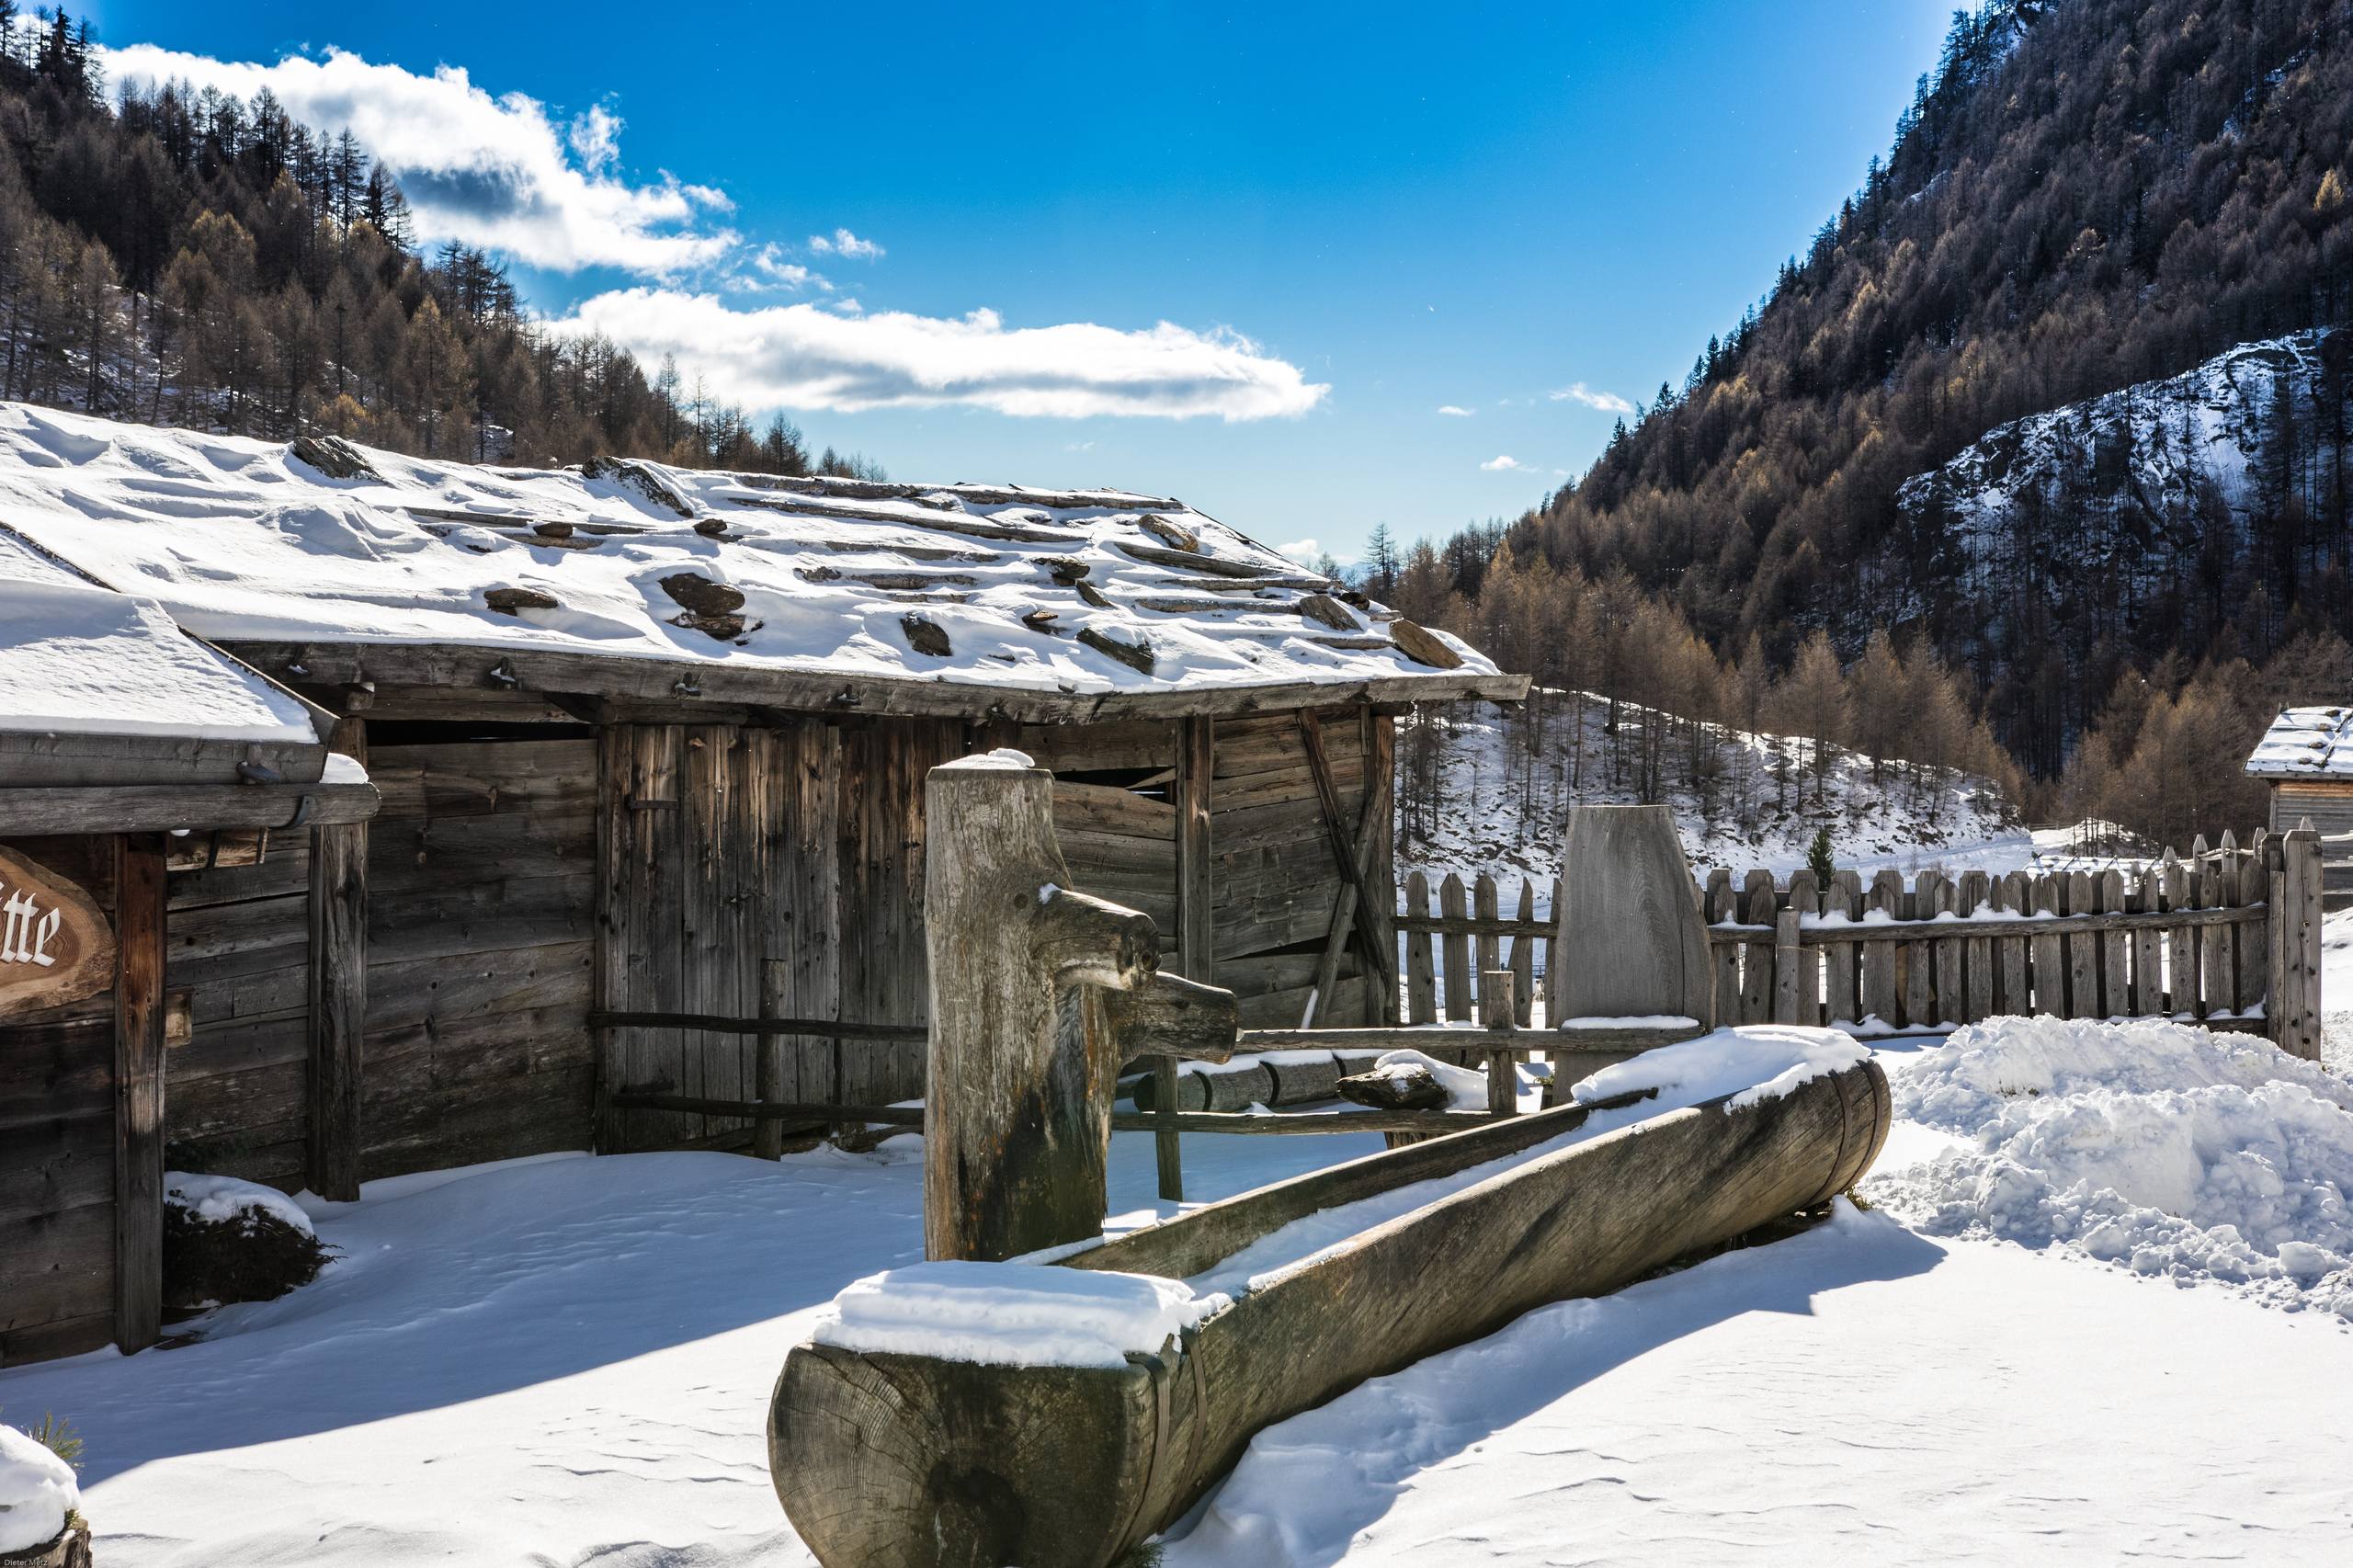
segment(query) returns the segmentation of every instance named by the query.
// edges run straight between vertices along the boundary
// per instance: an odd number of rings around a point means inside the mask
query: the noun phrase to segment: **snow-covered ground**
[[[2343,1554],[2353,1498],[2353,1307],[2345,1255],[2353,1244],[2353,1087],[2252,1043],[2171,1025],[2010,1021],[1880,1053],[1896,1089],[1895,1131],[1858,1209],[1791,1241],[1730,1253],[1599,1301],[1562,1303],[1271,1428],[1165,1544],[1168,1568],[1380,1563],[2115,1562],[2131,1556],[2320,1562]],[[648,1568],[808,1562],[770,1492],[761,1433],[779,1363],[844,1285],[919,1256],[920,1144],[901,1138],[867,1155],[822,1151],[769,1165],[720,1153],[551,1158],[372,1184],[357,1205],[306,1204],[338,1258],[317,1283],[278,1301],[212,1313],[194,1343],[125,1359],[107,1353],[0,1373],[0,1408],[20,1422],[54,1410],[85,1436],[83,1498],[107,1566],[475,1563]],[[1189,1188],[1213,1199],[1379,1146],[1372,1134],[1185,1140]],[[1119,1134],[1112,1161],[1115,1227],[1156,1215],[1149,1139]],[[2332,970],[2347,968],[2353,926],[2331,923]]]
[[[1804,742],[1736,731],[1722,737],[1728,770],[1747,758],[1756,826],[1744,830],[1722,780],[1712,803],[1671,781],[1665,794],[1695,873],[1727,867],[1737,880],[1756,867],[1782,875],[1805,865],[1816,828],[1830,826],[1835,861],[1869,878],[1881,869],[2007,871],[2030,865],[2039,853],[2064,846],[2066,829],[2040,836],[2021,826],[2012,804],[1984,778],[1947,773],[1938,787],[1916,792],[1892,763],[1875,778],[1870,758],[1841,750],[1830,761],[1818,806],[1810,778],[1781,810],[1771,771],[1778,749],[1796,757]],[[1583,760],[1573,771],[1568,757],[1570,709],[1563,704],[1530,787],[1497,704],[1461,703],[1447,710],[1456,718],[1444,744],[1436,830],[1399,860],[1399,876],[1423,869],[1435,883],[1447,872],[1492,874],[1510,889],[1532,875],[1545,904],[1557,866],[1567,806],[1635,802],[1631,785],[1612,778],[1607,763],[1606,701],[1584,695],[1576,722],[1583,726]]]

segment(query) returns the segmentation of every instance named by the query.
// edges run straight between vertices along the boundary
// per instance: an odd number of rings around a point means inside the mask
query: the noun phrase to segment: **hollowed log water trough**
[[[1534,1307],[1621,1288],[1654,1270],[1831,1199],[1867,1172],[1887,1135],[1891,1096],[1878,1063],[1867,1059],[1804,1080],[1779,1096],[1727,1095],[1577,1138],[1592,1118],[1638,1106],[1650,1092],[1501,1120],[1302,1176],[1031,1266],[1195,1279],[1292,1221],[1438,1178],[1469,1176],[1402,1213],[1387,1204],[1345,1242],[1261,1277],[1193,1327],[1117,1366],[1014,1366],[805,1343],[789,1352],[773,1395],[768,1437],[772,1478],[790,1523],[826,1568],[1104,1568],[1177,1519],[1235,1463],[1255,1433],[1375,1377],[1491,1334]],[[1070,1241],[1065,1192],[1044,1226],[1010,1226],[1034,1247]],[[1064,1028],[1062,1053],[1116,1053],[1116,1043]],[[1033,1077],[1108,1086],[1108,1074],[1032,1065]],[[966,793],[1020,791],[1019,773],[957,781]],[[1049,1106],[1035,1124],[1075,1132],[1097,1119]],[[1026,861],[1008,886],[1052,885]],[[1101,1165],[1087,1157],[1093,1194],[1099,1200]]]

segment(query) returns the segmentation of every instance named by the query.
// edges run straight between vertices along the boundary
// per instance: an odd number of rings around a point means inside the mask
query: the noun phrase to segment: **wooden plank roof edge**
[[[106,834],[256,827],[288,829],[362,822],[376,814],[381,801],[373,784],[359,780],[323,780],[318,782],[269,784],[142,784],[99,786],[37,785],[0,789],[0,824],[11,835]]]
[[[1045,691],[973,682],[854,675],[498,645],[228,641],[222,646],[273,677],[319,690],[369,680],[407,686],[556,692],[670,703],[701,701],[808,712],[996,720],[1048,724],[1093,723],[1130,718],[1228,716],[1363,701],[1404,703],[1464,699],[1521,701],[1530,683],[1528,675],[1433,671],[1292,682],[1176,686],[1164,690]]]

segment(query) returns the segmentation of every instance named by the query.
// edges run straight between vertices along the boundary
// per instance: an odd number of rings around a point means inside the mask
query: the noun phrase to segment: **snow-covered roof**
[[[2289,708],[2276,718],[2246,762],[2245,771],[2252,776],[2279,778],[2314,777],[2353,779],[2353,707],[2315,707]]]
[[[947,684],[1047,699],[1170,698],[1224,688],[1353,687],[1380,699],[1518,693],[1490,662],[1447,634],[1423,631],[1176,501],[1124,492],[780,478],[606,460],[563,471],[422,460],[315,438],[284,444],[131,425],[18,404],[0,404],[0,522],[118,589],[155,598],[188,630],[232,646],[467,649],[656,662],[698,682],[760,675],[880,684],[886,696]]]
[[[319,744],[312,711],[294,698],[184,633],[157,602],[97,586],[0,530],[0,734],[147,736],[301,745]]]

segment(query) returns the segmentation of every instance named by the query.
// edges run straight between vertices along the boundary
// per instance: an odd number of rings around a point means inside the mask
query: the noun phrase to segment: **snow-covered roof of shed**
[[[319,743],[311,711],[284,691],[185,634],[155,601],[96,585],[0,530],[0,733],[17,735],[131,735],[308,745]]]
[[[2314,777],[2353,779],[2353,707],[2314,707],[2288,708],[2276,718],[2246,762],[2245,772],[2257,777],[2287,778]]]
[[[233,646],[362,644],[599,655],[729,672],[989,687],[1019,695],[1170,697],[1211,687],[1358,687],[1388,696],[1509,695],[1493,664],[1455,639],[1413,626],[1176,501],[1121,492],[780,478],[608,460],[556,471],[424,460],[318,439],[282,444],[125,424],[20,404],[0,404],[0,522],[118,589],[155,598],[189,631]]]

